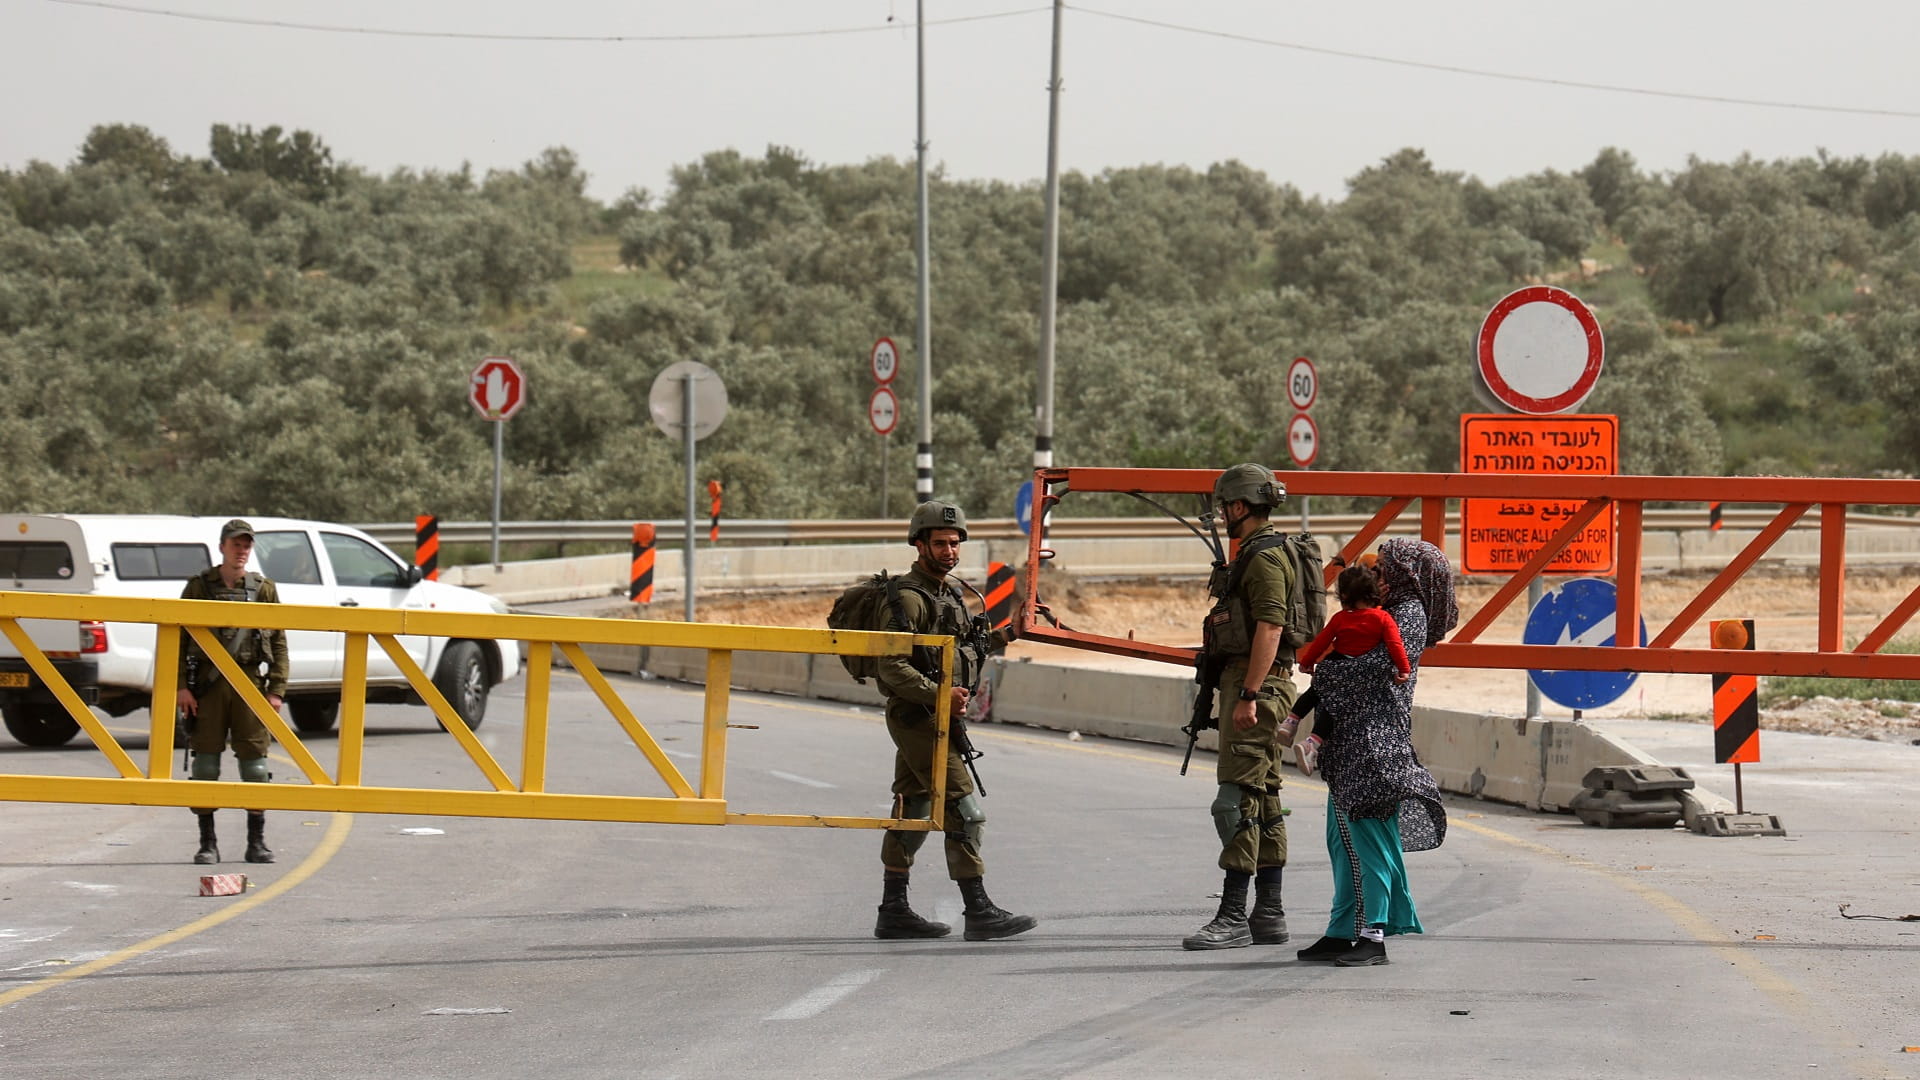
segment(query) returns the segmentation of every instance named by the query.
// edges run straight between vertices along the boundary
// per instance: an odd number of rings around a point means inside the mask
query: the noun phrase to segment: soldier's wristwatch
[[[1243,687],[1239,692],[1239,700],[1246,701],[1254,701],[1258,699],[1259,692],[1255,690],[1250,690]]]

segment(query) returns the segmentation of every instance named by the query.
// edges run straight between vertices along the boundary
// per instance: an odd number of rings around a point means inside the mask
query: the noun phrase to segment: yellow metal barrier
[[[188,807],[213,806],[350,812],[721,825],[725,824],[942,830],[946,769],[933,769],[932,819],[873,818],[806,814],[728,813],[724,791],[732,655],[737,651],[874,656],[906,654],[913,646],[937,646],[941,654],[935,761],[946,757],[954,643],[950,636],[584,618],[258,604],[0,592],[0,629],[105,756],[117,777],[0,774],[0,800]],[[194,638],[246,701],[308,781],[305,785],[176,780],[172,775],[179,639],[182,629]],[[18,624],[22,618],[154,624],[157,634],[148,756],[144,772]],[[342,632],[345,644],[337,763],[331,775],[254,686],[214,636],[217,628],[235,626],[240,611],[248,628]],[[490,790],[371,787],[363,784],[368,643],[382,648],[487,780]],[[671,798],[547,792],[546,788],[552,658],[558,648],[673,793]],[[518,783],[493,757],[396,638],[407,635],[525,642],[525,711]],[[582,649],[583,643],[703,649],[707,654],[701,762],[697,785],[680,772]]]

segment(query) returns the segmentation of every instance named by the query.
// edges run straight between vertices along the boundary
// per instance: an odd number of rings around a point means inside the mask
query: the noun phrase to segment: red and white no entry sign
[[[1309,467],[1317,457],[1319,442],[1317,425],[1309,414],[1301,412],[1295,414],[1289,425],[1287,442],[1290,455],[1295,465],[1302,468]]]
[[[1569,411],[1580,405],[1596,385],[1605,355],[1601,330],[1589,307],[1569,292],[1549,286],[1534,286],[1513,292],[1497,303],[1484,321],[1477,338],[1476,371],[1489,392],[1501,405],[1518,412],[1542,416]]]
[[[869,401],[869,419],[874,430],[878,435],[885,436],[891,434],[898,422],[898,401],[890,387],[883,385],[875,388]]]
[[[504,357],[488,357],[472,372],[469,395],[470,402],[484,418],[494,421],[503,421],[512,417],[525,402],[525,376],[512,359]]]
[[[1297,357],[1290,365],[1287,378],[1287,389],[1291,404],[1298,410],[1310,409],[1317,397],[1317,373],[1314,365],[1307,357]]]

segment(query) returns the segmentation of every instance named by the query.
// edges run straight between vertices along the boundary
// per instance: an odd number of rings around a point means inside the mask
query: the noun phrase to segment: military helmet
[[[1271,470],[1257,463],[1244,463],[1224,470],[1216,480],[1213,491],[1215,501],[1223,505],[1238,500],[1253,506],[1275,507],[1286,501],[1286,489]]]
[[[934,529],[949,528],[958,530],[960,541],[966,541],[967,535],[965,515],[960,508],[952,504],[936,501],[929,501],[919,505],[911,515],[909,529],[909,543],[918,542],[925,532]]]

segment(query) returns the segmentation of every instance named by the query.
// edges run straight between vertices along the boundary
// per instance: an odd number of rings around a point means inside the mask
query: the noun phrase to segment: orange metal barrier
[[[1476,610],[1462,609],[1462,622],[1448,640],[1426,651],[1422,663],[1458,667],[1920,679],[1920,655],[1879,652],[1920,608],[1920,587],[1908,595],[1851,649],[1842,642],[1846,579],[1845,538],[1850,507],[1920,509],[1920,481],[1752,477],[1563,476],[1531,474],[1356,473],[1289,471],[1279,473],[1292,497],[1318,495],[1380,499],[1382,505],[1341,550],[1348,560],[1364,552],[1417,501],[1421,537],[1442,547],[1461,498],[1518,499],[1580,503],[1558,532]],[[1817,639],[1814,649],[1735,651],[1675,647],[1676,643],[1810,509],[1819,513]],[[1609,514],[1617,533],[1617,645],[1595,647],[1488,643],[1479,638],[1573,538]],[[1637,646],[1641,616],[1641,551],[1646,504],[1657,502],[1756,504],[1778,508],[1769,522],[1664,628],[1650,633],[1647,646]],[[1070,492],[1138,493],[1177,513],[1206,505],[1219,469],[1062,468],[1036,471],[1033,521],[1040,522]],[[1192,664],[1195,649],[1072,631],[1046,621],[1043,565],[1053,554],[1039,528],[1030,540],[1026,596],[1019,614],[1020,633],[1029,640],[1184,665]]]

